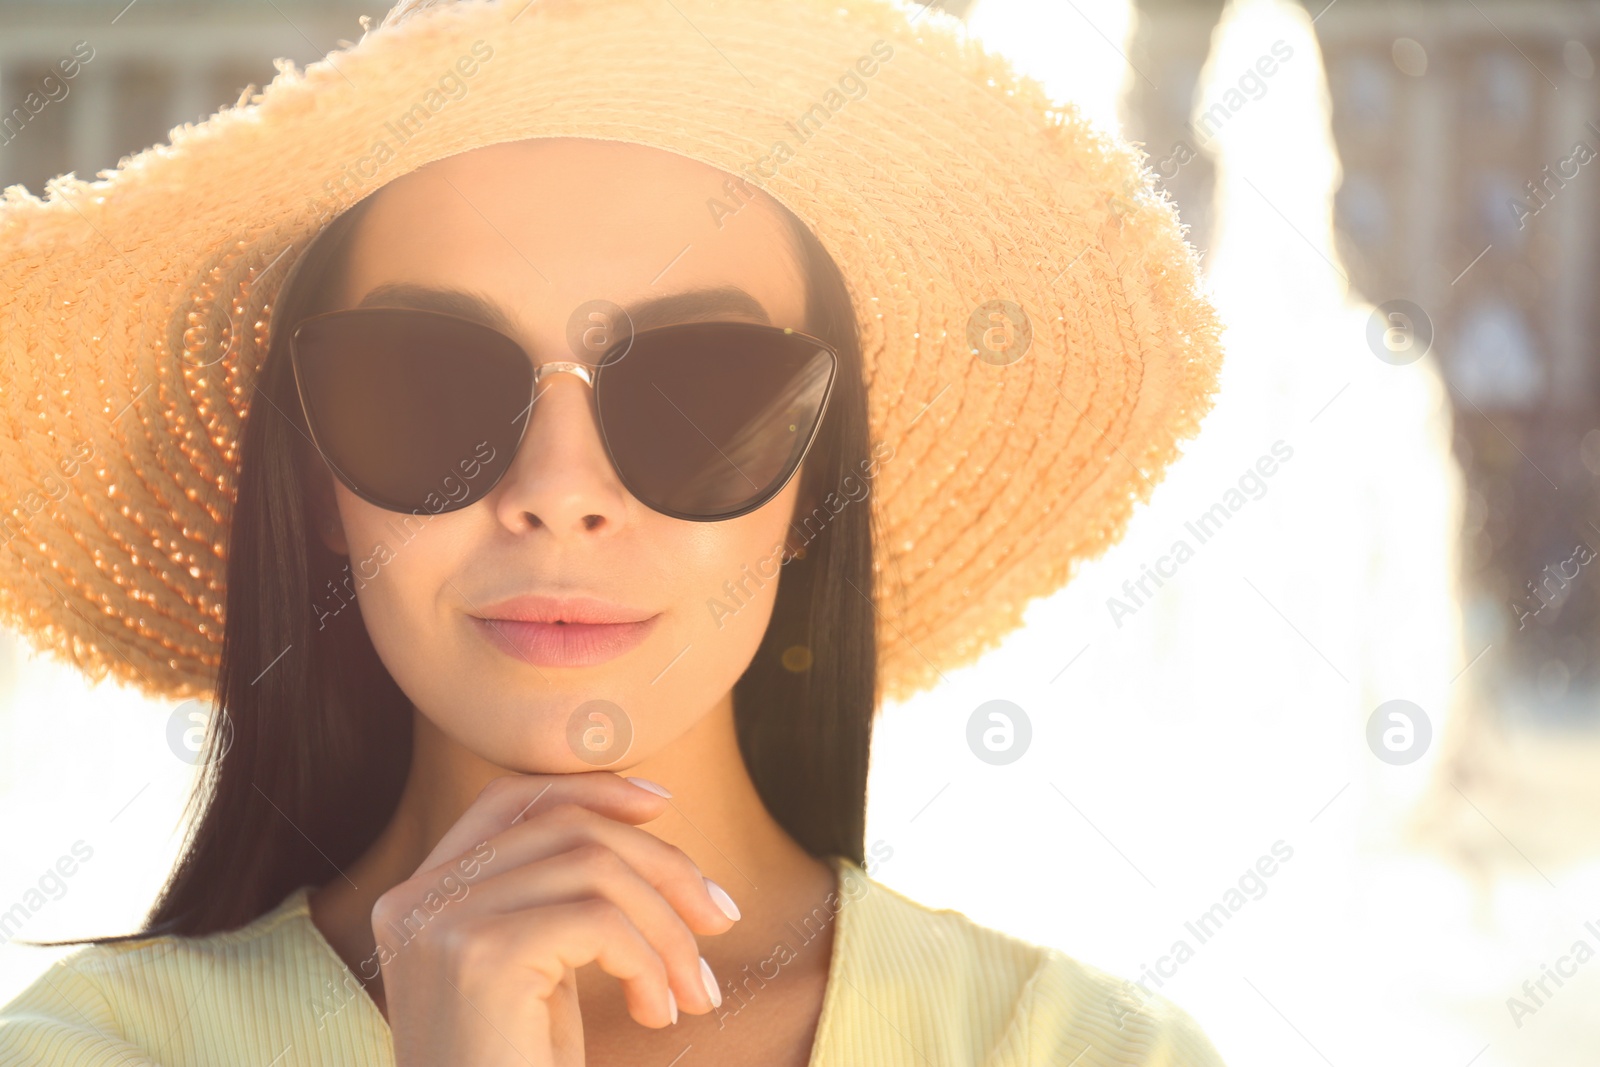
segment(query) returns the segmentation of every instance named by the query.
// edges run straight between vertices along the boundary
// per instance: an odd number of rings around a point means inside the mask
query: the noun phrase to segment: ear
[[[306,518],[312,525],[315,533],[329,550],[337,555],[348,555],[349,550],[337,504],[332,475],[324,463],[319,461],[309,465],[311,472],[308,482],[309,505]]]

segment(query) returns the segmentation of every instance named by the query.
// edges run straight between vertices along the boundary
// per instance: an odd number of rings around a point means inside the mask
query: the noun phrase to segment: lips
[[[641,643],[658,621],[661,615],[589,597],[565,598],[527,596],[514,598],[481,608],[470,618],[475,629],[500,650],[526,663],[550,667],[577,667],[595,665],[616,658]]]

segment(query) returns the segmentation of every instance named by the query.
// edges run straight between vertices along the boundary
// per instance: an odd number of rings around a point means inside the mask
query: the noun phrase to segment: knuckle
[[[703,877],[699,866],[682,848],[665,842],[665,861],[663,873],[666,884],[682,890],[700,891]]]
[[[511,775],[503,775],[490,779],[480,790],[477,800],[492,803],[503,797],[515,788],[517,779]]]
[[[408,909],[408,882],[401,882],[380,894],[376,899],[371,914],[373,924],[378,927],[386,927]]]
[[[476,924],[457,922],[436,931],[436,947],[446,967],[454,974],[473,974],[485,972],[494,966],[494,957],[498,951],[497,939],[485,936]]]
[[[547,818],[566,824],[579,824],[585,822],[591,814],[590,810],[582,805],[571,801],[562,801],[548,807],[545,814]]]
[[[591,841],[578,846],[571,851],[572,862],[590,876],[597,879],[609,879],[620,873],[624,865],[620,857],[609,847],[601,843]]]
[[[381,942],[404,944],[413,939],[425,938],[431,942],[440,928],[447,928],[451,917],[439,915],[425,904],[421,894],[385,894],[374,907],[371,915],[375,937]]]
[[[681,919],[677,917],[676,921],[669,923],[666,932],[667,943],[665,947],[668,953],[692,963],[696,961],[700,953],[699,944],[693,933]]]
[[[608,900],[601,898],[591,898],[581,902],[578,906],[578,911],[584,922],[592,926],[604,937],[613,938],[622,934],[629,924],[621,909]]]

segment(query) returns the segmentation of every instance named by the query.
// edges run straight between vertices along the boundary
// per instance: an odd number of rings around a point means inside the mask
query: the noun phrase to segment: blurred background
[[[1414,1064],[1559,1067],[1600,1064],[1600,359],[1594,323],[1600,268],[1600,4],[1543,0],[1227,0],[947,0],[942,10],[1101,125],[1143,146],[1157,186],[1176,203],[1228,328],[1223,393],[1201,432],[1117,545],[1058,594],[1033,603],[1026,625],[993,654],[912,701],[885,708],[875,743],[868,836],[889,850],[874,877],[914,898],[1062,950],[1185,1006],[1233,1067]],[[176,856],[193,765],[181,711],[108,686],[94,689],[7,635],[0,653],[0,1003],[62,954],[9,943],[123,931],[137,925]],[[382,16],[382,2],[0,0],[0,184],[42,188],[58,172],[89,176],[272,79],[276,56],[304,65],[360,35],[358,15]],[[999,702],[1032,730],[1004,753],[969,748],[967,725]],[[92,856],[42,908],[12,907],[62,855]],[[1229,918],[1197,937],[1193,924],[1220,902]],[[1248,877],[1262,855],[1279,860],[1271,877]],[[76,76],[50,77],[69,56]]]

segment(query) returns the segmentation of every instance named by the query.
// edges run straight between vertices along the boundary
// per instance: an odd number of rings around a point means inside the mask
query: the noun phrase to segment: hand
[[[667,800],[607,770],[569,774],[514,774],[492,780],[438,843],[413,875],[380,896],[371,914],[397,1067],[423,1067],[467,1063],[480,1067],[578,1067],[584,1063],[583,1033],[574,969],[594,961],[622,984],[630,1015],[642,1025],[658,1029],[674,1023],[678,1007],[699,1015],[711,1011],[722,998],[699,952],[695,935],[724,933],[734,921],[719,905],[711,884],[682,850],[637,827],[665,813]]]

